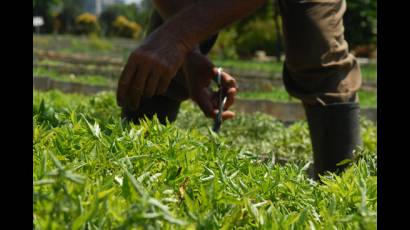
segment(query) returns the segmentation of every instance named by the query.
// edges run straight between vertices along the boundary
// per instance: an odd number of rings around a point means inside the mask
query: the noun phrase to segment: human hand
[[[192,100],[196,102],[206,116],[210,118],[215,118],[219,110],[218,103],[219,92],[212,92],[209,87],[212,81],[217,75],[217,70],[209,60],[203,55],[197,52],[191,52],[188,56],[183,66],[184,73],[189,93]],[[227,110],[234,102],[235,96],[237,91],[237,87],[235,79],[227,73],[222,71],[221,77],[222,93],[228,97],[224,106],[224,112],[222,112],[222,119],[224,120],[232,118],[236,115],[234,112]]]
[[[180,41],[171,35],[172,33],[160,30],[156,30],[145,39],[141,46],[131,53],[119,79],[117,90],[117,102],[119,106],[128,108],[134,110],[138,109],[141,97],[151,97],[154,95],[160,95],[165,93],[171,81],[183,63],[186,56],[190,49]]]

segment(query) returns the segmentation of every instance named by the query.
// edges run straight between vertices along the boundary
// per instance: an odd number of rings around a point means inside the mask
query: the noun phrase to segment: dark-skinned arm
[[[191,99],[196,102],[206,116],[209,117],[214,118],[218,112],[217,99],[218,94],[211,92],[208,87],[216,74],[217,70],[209,59],[199,51],[199,45],[197,44],[193,50],[187,56],[182,66],[183,72],[189,93]],[[198,0],[153,0],[154,6],[156,10],[162,18],[165,21],[174,15],[196,2]],[[236,94],[237,88],[236,82],[234,78],[225,72],[222,72],[222,89],[227,97],[224,109],[225,110],[222,114],[223,120],[235,117],[235,113],[227,110],[234,102],[234,98]],[[149,90],[148,86],[145,90]]]
[[[200,0],[185,7],[180,11],[167,19],[166,22],[149,35],[143,42],[130,56],[120,78],[117,91],[117,101],[120,106],[128,107],[137,110],[141,98],[145,92],[155,92],[156,95],[165,93],[172,79],[185,60],[187,56],[195,47],[199,43],[228,25],[250,14],[264,3],[266,0],[255,0],[251,1],[239,0]],[[157,5],[161,15],[165,12]],[[148,81],[147,78],[154,79]],[[150,96],[151,93],[145,96]]]

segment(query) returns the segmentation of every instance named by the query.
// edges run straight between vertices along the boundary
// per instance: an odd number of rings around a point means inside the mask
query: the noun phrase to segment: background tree
[[[239,56],[243,58],[249,58],[253,56],[257,50],[263,50],[269,55],[274,55],[279,58],[283,50],[281,35],[281,18],[277,11],[275,0],[268,0],[265,4],[258,9],[255,13],[239,21],[220,33],[216,46],[220,52],[217,53],[213,52],[214,55],[221,57],[232,57]]]
[[[57,14],[56,18],[59,22],[59,31],[57,32],[64,33],[74,33],[75,31],[75,20],[77,16],[84,12],[83,0],[63,0],[62,3],[62,10]]]
[[[148,25],[150,16],[153,10],[153,6],[151,0],[142,0],[138,6],[138,11],[136,20],[139,24],[144,25]]]
[[[147,18],[144,18],[149,16],[143,7],[133,3],[134,4],[113,4],[104,9],[99,18],[100,26],[101,24],[102,31],[105,36],[112,35],[113,29],[113,24],[116,19],[120,16],[125,17],[128,21],[133,22],[144,25],[148,22]],[[145,24],[145,20],[147,21]]]
[[[123,16],[118,16],[115,20],[112,25],[112,35],[116,36],[121,37],[136,39],[140,38],[141,32],[141,27],[138,23],[127,20],[127,18]]]
[[[349,43],[350,46],[353,50],[359,46],[369,46],[375,49],[377,45],[377,0],[348,0],[347,3],[347,10],[344,16],[345,32],[346,39]]]
[[[52,27],[53,22],[53,18],[52,11],[53,7],[54,7],[61,3],[61,0],[33,0],[33,16],[40,16],[44,19],[44,24],[41,28],[42,33],[43,32],[49,33],[52,31],[53,25]],[[33,28],[33,33],[34,31],[34,26]]]
[[[76,22],[76,26],[75,30],[77,34],[82,34],[89,35],[91,34],[98,35],[100,31],[100,28],[96,16],[90,13],[86,12],[77,16],[75,22]]]

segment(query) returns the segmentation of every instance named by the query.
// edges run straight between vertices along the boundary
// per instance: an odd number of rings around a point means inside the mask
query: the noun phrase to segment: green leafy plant
[[[306,172],[311,162],[311,153],[306,122],[300,122],[287,126],[270,117],[262,115],[246,116],[240,115],[235,120],[224,122],[222,131],[218,135],[209,130],[212,120],[204,119],[198,108],[189,103],[184,103],[178,121],[174,124],[160,125],[157,119],[143,120],[139,126],[120,120],[113,93],[103,93],[95,96],[67,95],[57,91],[43,92],[34,91],[33,112],[33,224],[36,229],[197,229],[230,229],[234,228],[255,229],[304,229],[308,228],[375,229],[377,213],[377,171],[376,126],[366,120],[362,127],[366,133],[364,148],[356,153],[357,158],[344,174],[338,175],[329,174],[323,177],[323,185],[309,179]]]

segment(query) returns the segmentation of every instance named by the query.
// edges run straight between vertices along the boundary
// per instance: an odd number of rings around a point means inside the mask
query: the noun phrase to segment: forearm
[[[196,0],[184,0],[179,3],[174,3],[179,1],[174,0],[170,1],[160,0],[153,0],[157,3],[156,6],[160,13],[169,19],[161,26],[161,30],[169,31],[172,35],[176,39],[185,46],[187,50],[192,50],[195,45],[206,39],[216,33],[223,28],[244,17],[250,14],[266,2],[266,0],[255,0],[251,1],[241,0]],[[183,9],[179,11],[178,9]]]
[[[165,21],[171,17],[179,12],[195,3],[196,3],[200,0],[152,0],[153,5],[155,9],[164,21]],[[197,43],[190,52],[200,53],[200,52],[199,48]]]
[[[193,4],[198,2],[200,0],[152,0],[155,9],[164,21],[165,21],[174,15],[186,8],[193,5]],[[184,68],[187,65],[191,56],[196,54],[200,54],[200,52],[198,44],[196,44],[191,51],[187,56],[183,66]]]

